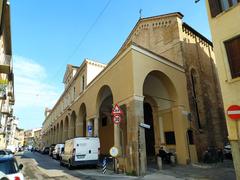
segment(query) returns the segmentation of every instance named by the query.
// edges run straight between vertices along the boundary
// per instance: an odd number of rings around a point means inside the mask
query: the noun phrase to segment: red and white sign
[[[234,120],[240,120],[240,106],[236,105],[231,105],[227,110],[227,114],[229,117],[230,118]]]
[[[114,115],[112,119],[114,123],[115,124],[119,124],[122,120],[121,116],[119,115]]]
[[[114,124],[118,124],[122,121],[122,117],[121,116],[123,115],[123,111],[121,109],[118,105],[119,104],[115,104],[114,108],[112,110],[111,114],[113,115],[112,120],[114,123]]]
[[[110,114],[114,115],[123,114],[123,112],[118,105],[119,104],[115,104],[115,106],[112,110],[112,113]]]

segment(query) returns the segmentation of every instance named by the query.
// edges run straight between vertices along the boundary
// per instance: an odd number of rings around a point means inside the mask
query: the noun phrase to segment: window
[[[227,10],[228,9],[232,6],[236,5],[239,1],[240,3],[240,0],[209,0],[209,5],[212,18],[213,17],[217,16],[219,14],[223,11]]]
[[[83,82],[81,82],[82,88],[82,92],[85,88],[85,78],[83,74],[81,81]]]
[[[73,91],[73,99],[75,99],[76,90],[74,86]]]
[[[235,78],[240,77],[240,50],[240,36],[239,36],[224,42],[228,59],[230,69],[232,78]]]
[[[165,140],[167,145],[175,145],[176,144],[175,139],[175,135],[173,131],[169,131],[171,132],[165,132]]]

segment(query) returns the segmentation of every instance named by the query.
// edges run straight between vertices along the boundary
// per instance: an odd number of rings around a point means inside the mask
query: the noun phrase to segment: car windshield
[[[18,171],[18,166],[15,160],[13,159],[7,159],[5,160],[1,160],[0,163],[0,171],[4,173],[5,174],[13,174],[18,172],[19,170]]]
[[[0,155],[6,155],[7,154],[4,150],[0,150]]]

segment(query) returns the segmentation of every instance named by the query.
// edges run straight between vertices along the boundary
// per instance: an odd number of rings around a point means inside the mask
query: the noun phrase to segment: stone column
[[[183,108],[179,106],[175,106],[177,107],[172,108],[172,114],[174,130],[176,143],[176,150],[177,160],[179,164],[187,164],[190,162],[189,151],[187,142],[187,138],[186,134],[187,130],[187,119],[182,115]]]
[[[127,108],[127,120],[128,118],[127,125],[127,137],[128,141],[127,148],[127,171],[131,173],[135,173],[138,175],[144,175],[146,172],[146,167],[147,163],[146,158],[145,135],[145,131],[144,129],[139,127],[139,123],[144,122],[144,120],[143,101],[144,97],[134,97],[126,104]]]
[[[82,117],[78,116],[77,115],[76,122],[76,135],[77,137],[82,136],[83,136],[83,121]]]
[[[159,122],[160,136],[160,144],[165,144],[164,131],[163,121],[162,117],[158,117]]]
[[[68,132],[68,137],[71,138],[69,139],[74,138],[74,125],[72,121],[73,120],[70,120]]]
[[[94,119],[94,136],[98,137],[99,135],[99,118],[96,116]]]
[[[68,128],[67,128],[63,126],[63,128],[64,140],[65,142],[68,138]]]

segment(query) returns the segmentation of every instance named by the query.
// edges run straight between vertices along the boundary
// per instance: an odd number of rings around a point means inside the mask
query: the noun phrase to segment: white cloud
[[[27,113],[27,108],[36,108],[36,111],[42,111],[42,113],[44,113],[43,111],[45,107],[52,107],[56,102],[57,98],[58,98],[60,93],[58,89],[55,87],[46,83],[47,78],[48,76],[46,71],[45,68],[36,62],[34,60],[19,56],[14,56],[14,66],[13,64],[14,70],[14,85],[16,104],[15,102],[15,107],[17,110],[25,108]]]

